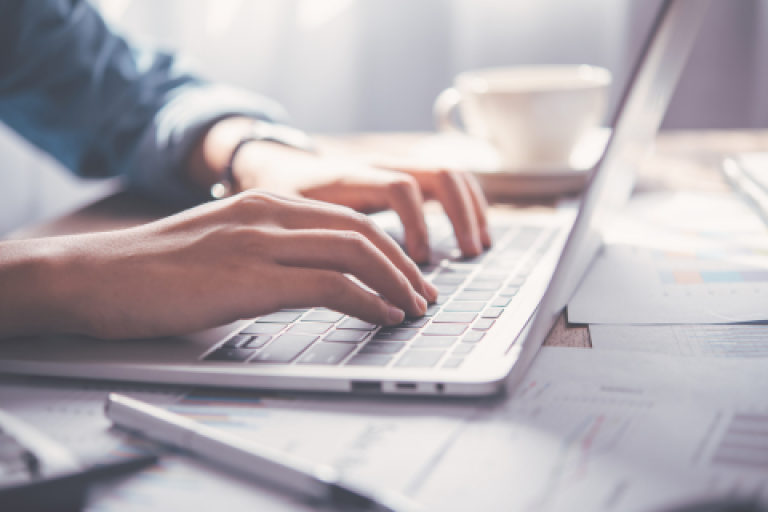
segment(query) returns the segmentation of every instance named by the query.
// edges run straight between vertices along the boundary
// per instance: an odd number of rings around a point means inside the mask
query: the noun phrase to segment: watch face
[[[211,187],[210,192],[211,196],[215,199],[221,199],[228,196],[231,188],[229,184],[222,182],[218,182]]]

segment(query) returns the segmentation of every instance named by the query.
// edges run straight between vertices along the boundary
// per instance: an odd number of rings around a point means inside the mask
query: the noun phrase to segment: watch
[[[245,144],[256,141],[267,141],[279,143],[309,152],[315,152],[314,146],[310,137],[302,131],[282,124],[276,124],[255,120],[251,127],[250,132],[243,136],[234,148],[231,154],[221,179],[211,187],[210,192],[213,199],[221,199],[231,195],[234,185],[233,167],[236,156]]]

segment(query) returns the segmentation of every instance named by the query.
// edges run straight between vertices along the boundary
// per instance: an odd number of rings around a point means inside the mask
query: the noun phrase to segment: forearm
[[[73,291],[71,285],[73,277],[69,271],[66,255],[64,237],[44,239],[0,242],[0,339],[12,337],[59,332],[73,333],[84,331],[83,327],[80,323],[80,316],[74,313]]]

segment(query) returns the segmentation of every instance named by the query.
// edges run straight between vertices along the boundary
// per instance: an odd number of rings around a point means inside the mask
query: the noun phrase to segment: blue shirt
[[[245,91],[203,80],[191,72],[181,59],[171,54],[131,46],[108,28],[98,13],[86,0],[0,0],[0,120],[36,146],[51,155],[71,171],[83,177],[123,176],[128,186],[178,206],[190,206],[208,199],[207,194],[186,181],[183,164],[191,148],[213,122],[231,115],[244,115],[272,122],[284,122],[285,114],[280,106],[268,99]]]

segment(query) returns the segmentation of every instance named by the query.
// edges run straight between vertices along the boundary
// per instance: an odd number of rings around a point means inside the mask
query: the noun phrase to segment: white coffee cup
[[[461,131],[490,143],[499,151],[505,169],[527,169],[567,167],[571,153],[584,135],[604,122],[612,73],[603,68],[582,65],[578,66],[543,66],[502,68],[479,70],[462,73],[455,78],[455,86],[444,91],[437,98],[434,108],[437,125],[441,131]],[[465,131],[454,122],[453,109],[459,106]]]

